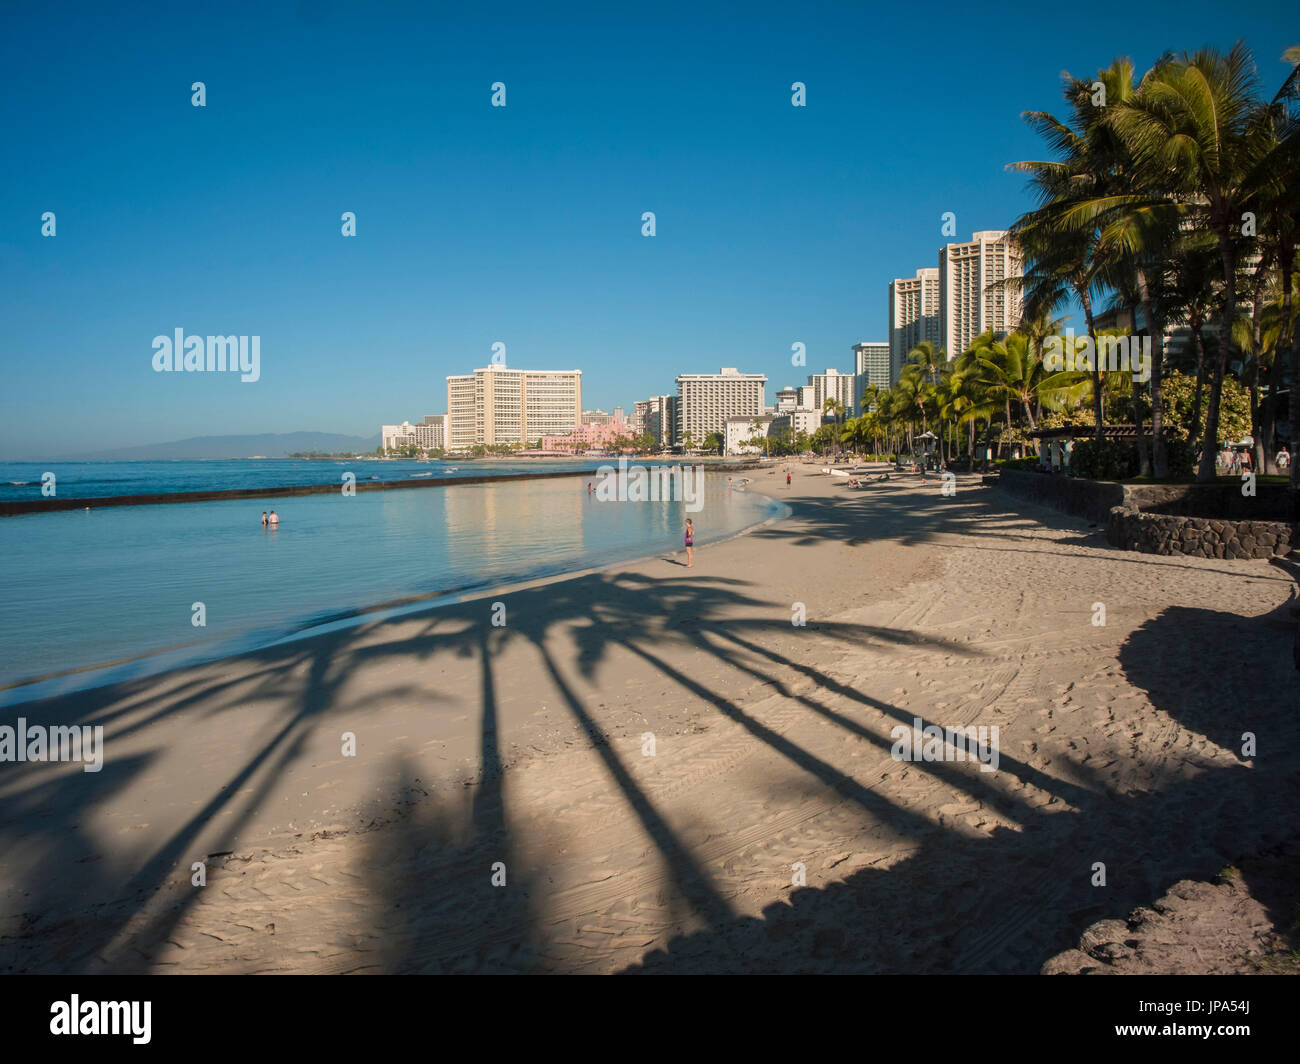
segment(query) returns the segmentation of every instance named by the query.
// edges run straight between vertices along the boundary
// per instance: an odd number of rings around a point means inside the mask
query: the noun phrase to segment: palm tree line
[[[1105,424],[1119,414],[1136,427],[1140,474],[1164,479],[1170,472],[1164,381],[1173,369],[1196,376],[1192,418],[1177,431],[1200,455],[1197,480],[1215,477],[1225,381],[1235,378],[1249,393],[1255,469],[1276,473],[1274,439],[1284,413],[1293,426],[1300,412],[1300,354],[1297,249],[1300,227],[1300,48],[1289,48],[1282,59],[1291,69],[1276,93],[1265,99],[1251,55],[1240,42],[1226,53],[1210,49],[1162,57],[1136,82],[1132,61],[1120,57],[1090,80],[1064,75],[1065,118],[1032,110],[1023,117],[1051,148],[1050,159],[1012,163],[1010,168],[1027,176],[1038,203],[1010,228],[1024,258],[1024,277],[1007,280],[1024,302],[1022,324],[1008,336],[985,333],[953,359],[927,341],[913,349],[892,388],[867,387],[859,414],[835,434],[857,450],[915,452],[916,432],[935,429],[943,461],[977,454],[977,441],[1005,450],[1042,425],[1089,422],[1100,448]],[[1099,361],[1063,370],[1043,356],[1045,341],[1061,335],[1057,313],[1073,302],[1082,309],[1085,329],[1076,342],[1095,352],[1098,338],[1119,332],[1098,327],[1099,318],[1123,314],[1153,344],[1149,379],[1106,371]],[[1190,351],[1166,352],[1164,333],[1182,326],[1189,335]],[[1290,464],[1292,487],[1300,471]]]

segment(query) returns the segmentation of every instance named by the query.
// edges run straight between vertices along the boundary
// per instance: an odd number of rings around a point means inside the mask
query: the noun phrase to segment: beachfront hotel
[[[996,337],[1011,332],[1022,320],[1023,297],[1019,284],[1005,285],[1009,278],[1023,278],[1023,259],[1006,230],[976,231],[970,242],[947,244],[939,253],[938,281],[940,322],[939,327],[940,344],[950,359],[965,351],[977,336],[991,329]]]
[[[854,374],[841,372],[829,367],[824,373],[808,375],[808,384],[812,389],[811,409],[823,412],[826,401],[832,399],[839,403],[845,412],[851,412],[855,407],[856,378]]]
[[[852,408],[847,408],[849,413],[855,416],[861,412],[862,399],[866,389],[870,385],[887,391],[892,385],[893,381],[889,342],[860,342],[852,347],[854,354],[855,378]]]
[[[913,278],[896,278],[889,284],[889,386],[898,381],[909,352],[923,341],[928,340],[937,348],[941,346],[939,269],[931,267],[918,269]]]
[[[666,394],[635,402],[632,429],[635,434],[649,434],[658,447],[671,446],[674,437],[673,430],[673,414],[675,406],[675,397]]]
[[[893,383],[890,355],[890,345],[887,340],[880,342],[860,342],[853,346],[855,374],[860,378],[857,384],[855,399],[860,397],[863,390],[868,384],[884,389],[890,388]]]
[[[762,454],[765,446],[760,441],[767,438],[771,433],[774,420],[774,415],[765,414],[757,417],[728,417],[724,424],[724,454],[729,455]]]
[[[674,444],[683,446],[689,432],[691,446],[702,446],[706,437],[715,432],[724,433],[728,419],[737,417],[756,418],[765,415],[764,394],[767,377],[762,374],[746,374],[733,367],[723,367],[718,374],[683,374],[676,377],[677,391],[674,422]]]
[[[502,366],[488,366],[471,374],[448,376],[448,450],[463,450],[479,445],[526,443],[547,436],[565,435],[582,425],[581,388],[581,371],[510,370]]]
[[[422,423],[414,424],[405,421],[400,425],[381,425],[381,436],[382,446],[385,451],[414,446],[422,450],[440,450],[446,448],[448,414],[426,416]]]

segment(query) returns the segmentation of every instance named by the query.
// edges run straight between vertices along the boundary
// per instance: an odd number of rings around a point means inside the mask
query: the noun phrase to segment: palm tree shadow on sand
[[[269,738],[250,751],[185,824],[128,867],[94,859],[101,848],[88,821],[103,796],[148,772],[150,758],[110,765],[98,779],[79,773],[13,776],[1,794],[0,847],[22,854],[37,820],[48,844],[40,861],[7,867],[10,886],[28,896],[27,914],[0,937],[0,966],[11,971],[152,971],[155,952],[195,910],[198,895],[177,882],[202,831],[219,821],[231,842],[299,759],[315,729],[336,727],[333,703],[348,675],[360,665],[404,666],[373,699],[438,699],[439,665],[451,655],[479,662],[479,778],[459,791],[418,781],[399,763],[388,764],[375,786],[406,798],[404,813],[364,838],[371,867],[363,918],[381,945],[357,966],[384,971],[529,971],[562,967],[546,953],[556,908],[544,861],[529,863],[510,808],[496,661],[513,645],[539,657],[550,694],[592,753],[605,785],[635,818],[665,876],[674,926],[699,928],[646,955],[637,970],[796,971],[1033,971],[1094,919],[1124,915],[1178,877],[1208,875],[1283,828],[1278,812],[1294,808],[1298,732],[1288,650],[1276,626],[1210,610],[1170,609],[1132,634],[1120,655],[1125,673],[1172,721],[1229,749],[1244,729],[1260,736],[1261,755],[1249,766],[1170,752],[1164,786],[1147,792],[1113,792],[1091,764],[1060,759],[1052,776],[1005,755],[1000,774],[1052,794],[1054,805],[1031,807],[968,765],[930,764],[923,767],[954,789],[1008,813],[1020,827],[980,835],[935,823],[857,781],[852,774],[769,728],[705,677],[726,669],[778,692],[829,726],[881,743],[826,699],[828,692],[909,724],[913,713],[855,690],[779,649],[790,630],[786,610],[756,597],[744,579],[695,576],[664,580],[626,573],[601,573],[508,594],[509,628],[488,629],[483,602],[429,611],[409,639],[371,639],[385,629],[370,625],[254,653],[251,689],[183,682],[155,707],[147,682],[25,708],[29,719],[100,721],[133,730],[193,708],[213,715],[235,710],[253,691],[279,707]],[[755,917],[745,915],[627,766],[611,740],[621,724],[583,693],[616,655],[641,661],[674,692],[691,697],[800,770],[810,788],[830,788],[908,843],[907,857],[836,882],[799,889]],[[881,519],[916,542],[990,518],[983,492],[954,503],[897,501]],[[802,507],[793,522],[756,531],[797,546],[862,528],[862,514],[822,505]],[[817,637],[844,643],[926,647],[977,658],[980,651],[908,630],[830,622]],[[1110,887],[1091,887],[1092,862],[1107,862]],[[128,721],[119,707],[134,700],[149,704],[143,719]],[[1194,698],[1177,700],[1190,670],[1199,670]],[[504,864],[507,887],[491,885],[496,862]],[[792,674],[813,682],[811,691],[790,688]],[[1022,519],[998,517],[1008,529]]]
[[[1182,732],[1156,757],[1168,757],[1168,783],[1157,790],[1117,793],[1089,766],[1074,762],[1065,773],[1084,785],[1071,796],[1071,812],[1038,812],[1017,831],[1000,828],[985,838],[936,828],[924,834],[917,852],[883,870],[865,869],[831,884],[791,890],[787,901],[770,905],[759,915],[678,939],[646,956],[628,971],[873,972],[1036,972],[1052,954],[1074,947],[1083,928],[1106,917],[1122,919],[1180,878],[1209,878],[1242,855],[1275,847],[1295,830],[1287,815],[1300,801],[1300,716],[1284,636],[1272,617],[1246,619],[1212,610],[1171,608],[1133,633],[1121,653],[1125,673],[1171,721],[1229,750],[1239,748],[1243,731],[1264,737],[1268,752],[1248,763],[1212,765],[1187,755]],[[1260,893],[1280,927],[1292,927],[1296,894],[1267,882]],[[1108,887],[1092,887],[1092,864],[1106,863]],[[741,958],[738,966],[721,963],[722,957]],[[1189,670],[1202,682],[1187,684]]]

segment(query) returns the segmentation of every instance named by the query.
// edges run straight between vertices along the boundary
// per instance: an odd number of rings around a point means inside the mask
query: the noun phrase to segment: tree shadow
[[[1099,918],[1122,918],[1181,878],[1208,878],[1243,855],[1277,846],[1295,831],[1285,813],[1300,804],[1300,698],[1287,677],[1283,643],[1269,617],[1247,619],[1217,611],[1171,608],[1132,633],[1120,653],[1125,673],[1176,726],[1141,753],[1165,784],[1155,789],[1115,789],[1089,765],[1071,761],[1067,772],[1085,783],[1071,791],[1069,811],[1052,812],[1050,805],[1024,819],[1021,832],[999,827],[987,835],[933,829],[914,833],[920,848],[888,869],[865,868],[834,883],[791,890],[788,902],[770,904],[761,914],[675,940],[627,971],[864,972],[1036,972],[1051,954],[1074,947],[1080,931]],[[1261,880],[1257,897],[1272,908],[1275,924],[1290,929],[1296,920],[1294,886]],[[1242,731],[1252,731],[1269,751],[1235,765],[1222,752],[1240,747]],[[1107,886],[1093,886],[1094,861],[1106,864]],[[1187,732],[1202,734],[1208,742],[1189,745]]]
[[[915,713],[859,691],[780,651],[790,618],[743,578],[696,575],[660,578],[612,570],[503,594],[511,623],[494,629],[488,601],[447,604],[404,618],[401,630],[380,621],[251,653],[229,679],[184,672],[137,682],[20,707],[29,721],[105,724],[108,743],[193,716],[247,730],[247,747],[222,780],[166,835],[110,854],[95,809],[149,774],[163,750],[108,764],[100,775],[25,766],[0,786],[0,841],[6,885],[24,908],[0,937],[0,966],[9,971],[153,971],[158,950],[186,920],[201,919],[188,877],[189,862],[247,844],[242,833],[303,758],[313,736],[343,719],[344,685],[359,669],[386,681],[366,696],[368,705],[446,700],[438,675],[449,658],[478,662],[478,695],[470,706],[478,738],[478,779],[458,794],[393,760],[374,769],[376,789],[405,799],[403,814],[364,840],[370,859],[368,916],[385,944],[366,965],[385,971],[525,971],[546,969],[545,928],[554,915],[542,865],[526,859],[506,784],[499,661],[520,647],[541,662],[538,700],[550,700],[584,743],[612,793],[648,839],[670,883],[673,926],[703,926],[642,959],[641,970],[796,971],[1032,971],[1098,915],[1122,915],[1165,883],[1234,858],[1250,835],[1240,812],[1275,825],[1277,808],[1294,808],[1297,740],[1294,698],[1277,697],[1281,679],[1270,657],[1280,636],[1261,621],[1208,611],[1169,610],[1131,635],[1121,655],[1125,674],[1170,718],[1224,748],[1251,729],[1270,750],[1249,767],[1178,750],[1160,789],[1118,791],[1090,764],[1061,757],[1052,774],[1007,754],[997,774],[942,761],[917,767],[955,791],[1002,811],[1020,826],[984,831],[938,824],[764,722],[707,676],[723,670],[781,694],[802,712],[886,752],[889,740],[828,702],[834,696],[909,726]],[[828,787],[912,846],[902,861],[792,892],[789,903],[747,918],[621,757],[613,741],[628,724],[583,693],[626,662],[636,662],[677,693],[709,707],[802,774],[810,787]],[[997,511],[980,488],[945,497],[885,492],[827,503],[795,499],[793,519],[751,532],[795,547],[833,539],[851,543],[881,538],[922,545],[945,535],[1004,538],[1039,523]],[[906,646],[976,659],[978,649],[909,630],[829,621],[814,637],[851,646]],[[1090,885],[1093,860],[1112,869],[1109,890]],[[1243,647],[1268,644],[1269,651],[1243,666]],[[792,672],[814,685],[802,694],[786,684]],[[1190,669],[1202,680],[1191,698],[1182,696]],[[249,703],[275,707],[264,719],[251,720]],[[492,885],[494,863],[505,865],[506,886]],[[1027,803],[1026,788],[1041,792],[1051,803]],[[466,924],[467,906],[489,917]],[[1223,823],[1200,823],[1216,809]]]

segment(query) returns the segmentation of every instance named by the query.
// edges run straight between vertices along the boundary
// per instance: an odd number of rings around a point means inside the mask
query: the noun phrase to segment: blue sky
[[[1007,225],[1031,203],[1008,162],[1044,154],[1019,116],[1024,109],[1060,110],[1060,72],[1084,75],[1125,53],[1144,71],[1161,51],[1248,41],[1270,93],[1286,74],[1278,56],[1300,38],[1291,3],[1090,3],[1085,9],[991,4],[715,4],[303,3],[3,5],[0,26],[0,457],[53,455],[201,435],[307,430],[373,435],[383,423],[445,411],[445,375],[486,365],[497,340],[514,368],[582,368],[585,406],[609,408],[673,389],[675,374],[732,366],[769,375],[769,392],[828,366],[849,370],[853,342],[886,338],[887,281],[936,263],[942,212],[955,211],[959,236]],[[152,338],[175,330],[261,336],[261,378],[152,372]],[[807,369],[789,365],[793,342],[807,345]],[[807,83],[807,107],[791,107],[792,82]],[[41,237],[41,212],[56,212],[57,236]],[[357,213],[357,237],[340,235],[342,212]],[[491,84],[506,83],[507,107],[490,107]],[[190,106],[192,82],[206,83],[207,107]],[[656,212],[657,236],[641,236],[641,212]]]

